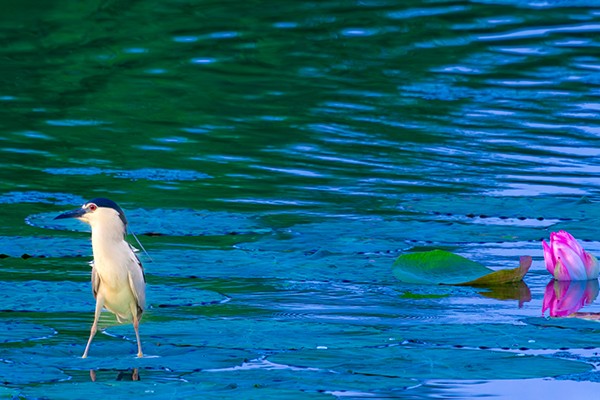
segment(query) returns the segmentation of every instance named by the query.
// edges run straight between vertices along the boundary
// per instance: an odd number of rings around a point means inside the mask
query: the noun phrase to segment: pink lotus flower
[[[592,303],[598,295],[599,291],[599,285],[597,280],[579,281],[561,281],[551,280],[546,287],[543,302],[542,316],[548,309],[550,317],[564,317],[573,314],[586,305]]]
[[[572,235],[565,231],[552,232],[550,236],[550,245],[542,241],[546,266],[547,270],[553,275],[555,279],[560,281],[597,279],[600,271],[598,261],[594,256],[584,250],[578,242]]]

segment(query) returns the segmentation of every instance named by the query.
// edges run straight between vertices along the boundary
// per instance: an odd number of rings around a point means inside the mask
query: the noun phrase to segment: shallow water
[[[41,9],[28,1],[6,5],[1,23],[3,71],[0,80],[0,289],[0,396],[31,398],[79,398],[89,393],[182,398],[266,398],[270,397],[507,398],[538,391],[587,398],[599,387],[598,302],[591,299],[575,318],[542,318],[542,304],[549,278],[543,263],[540,240],[558,229],[567,229],[597,255],[599,129],[600,59],[597,55],[600,9],[585,2],[520,2],[508,1],[426,1],[296,2],[283,3],[212,1],[58,4]],[[94,314],[89,281],[90,242],[86,227],[75,222],[53,221],[54,216],[99,195],[118,201],[150,256],[141,255],[147,273],[149,306],[140,329],[146,357],[138,360],[132,326],[119,324],[106,312],[87,360],[80,359]],[[399,254],[436,248],[452,251],[496,269],[517,267],[520,254],[535,259],[524,285],[495,289],[401,284],[390,269]]]

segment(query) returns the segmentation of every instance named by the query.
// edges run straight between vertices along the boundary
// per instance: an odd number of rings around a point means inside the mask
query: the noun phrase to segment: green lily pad
[[[400,255],[393,264],[393,274],[399,280],[406,283],[425,284],[434,284],[480,286],[490,286],[521,281],[529,269],[532,261],[531,257],[521,257],[520,266],[514,269],[504,269],[495,271],[481,264],[450,252],[437,250]]]
[[[351,394],[363,393],[365,398],[395,398],[389,393],[405,390],[418,384],[417,380],[411,378],[393,377],[363,374],[355,374],[351,372],[339,372],[316,368],[298,368],[291,366],[273,363],[263,358],[248,361],[238,368],[201,370],[185,376],[186,380],[192,383],[201,382],[206,384],[213,383],[215,387],[225,388],[234,386],[238,390],[258,389],[262,391],[266,389],[277,390],[275,398],[319,398],[317,394],[323,394],[329,399],[336,398],[331,395],[332,391],[338,394],[337,398],[345,398],[344,394],[352,398],[360,398],[364,396],[355,397]]]
[[[24,258],[35,257],[61,257],[85,255],[91,254],[91,248],[89,240],[81,240],[59,236],[51,237],[12,236],[0,236],[0,253],[3,258],[12,257],[20,257]]]
[[[42,367],[33,366],[23,363],[16,363],[2,359],[0,362],[0,376],[2,376],[3,385],[19,385],[35,383],[41,383],[56,382],[68,378],[59,368],[46,366],[42,368]]]
[[[304,349],[278,354],[268,357],[270,362],[301,368],[317,368],[337,372],[341,374],[348,373],[404,378],[425,379],[521,379],[558,376],[568,374],[589,372],[593,367],[588,363],[543,356],[520,355],[502,351],[464,349],[432,348],[405,346],[390,346],[375,348],[318,349]]]

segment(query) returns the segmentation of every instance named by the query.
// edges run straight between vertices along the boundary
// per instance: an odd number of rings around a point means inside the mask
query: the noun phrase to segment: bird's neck
[[[95,259],[99,254],[110,255],[110,250],[115,248],[115,245],[125,242],[125,231],[121,225],[114,226],[110,226],[106,224],[99,225],[101,226],[95,225],[97,226],[92,225],[92,245]]]

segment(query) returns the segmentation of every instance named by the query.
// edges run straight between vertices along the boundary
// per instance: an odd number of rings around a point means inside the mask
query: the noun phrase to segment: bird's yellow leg
[[[99,292],[96,299],[96,307],[95,312],[94,321],[92,325],[89,338],[82,358],[86,358],[88,354],[89,349],[93,339],[97,331],[97,327],[99,319],[104,303],[104,298]]]
[[[143,357],[143,355],[139,333],[139,321],[138,317],[134,315],[133,322],[134,329],[135,331],[138,348],[138,352],[137,357]]]
[[[133,322],[133,325],[136,337],[138,348],[138,352],[137,357],[141,358],[143,355],[139,333],[139,322],[141,318],[141,315],[137,313],[139,313],[138,308],[135,302],[134,301],[131,305],[131,309]]]

